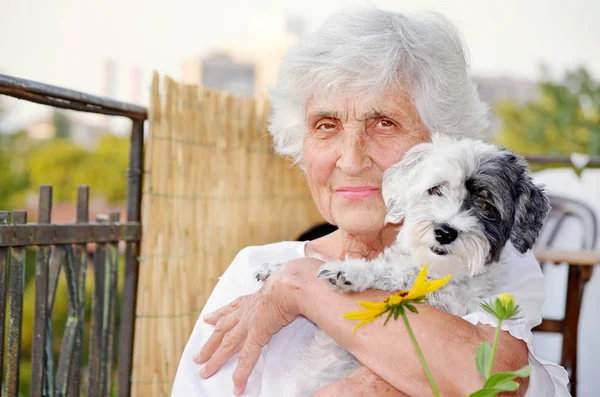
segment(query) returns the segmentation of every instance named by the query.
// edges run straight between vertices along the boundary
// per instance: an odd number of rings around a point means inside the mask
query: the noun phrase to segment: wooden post
[[[4,247],[0,247],[0,317],[4,320],[0,322],[0,380],[3,376],[1,371],[4,367],[3,363],[4,355],[4,338],[6,321],[4,321],[6,315],[7,293],[9,270],[9,249]],[[10,212],[6,211],[0,211],[0,225],[8,225],[10,221]]]
[[[44,376],[53,376],[53,373],[45,374],[44,368],[47,359],[46,354],[46,343],[47,331],[50,315],[48,308],[48,272],[51,246],[39,246],[36,254],[35,275],[35,301],[34,330],[32,346],[32,358],[30,396],[41,397],[48,394],[47,384],[48,380]],[[38,224],[50,224],[51,220],[52,196],[52,186],[44,185],[39,188],[39,201]]]
[[[4,388],[4,396],[18,396],[19,392],[20,368],[22,325],[24,280],[25,278],[25,248],[21,246],[9,247],[10,255],[10,270],[8,316],[8,329],[7,358],[8,360],[5,373]],[[13,211],[13,224],[18,225],[27,223],[27,215],[26,211]]]
[[[75,339],[74,355],[70,370],[71,372],[69,379],[70,384],[68,392],[69,397],[78,397],[80,393],[81,361],[82,355],[85,318],[86,281],[88,260],[87,253],[87,244],[75,244],[73,250],[73,261],[76,279],[77,279],[77,309],[78,313],[77,320],[77,332]],[[89,211],[89,187],[84,185],[78,186],[77,199],[77,210],[76,221],[79,225],[88,223]]]

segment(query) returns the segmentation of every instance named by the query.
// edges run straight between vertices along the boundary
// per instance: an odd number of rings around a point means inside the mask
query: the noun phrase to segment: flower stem
[[[494,345],[493,343],[492,353],[491,357],[490,364],[487,370],[487,375],[486,379],[490,377],[491,376],[494,365],[495,358],[501,329],[502,319],[499,319],[495,334]]]
[[[422,365],[425,371],[429,381],[432,390],[435,397],[439,397],[440,395],[430,370],[427,364],[421,349],[412,330],[405,312],[402,310],[401,314],[411,339],[416,350]]]

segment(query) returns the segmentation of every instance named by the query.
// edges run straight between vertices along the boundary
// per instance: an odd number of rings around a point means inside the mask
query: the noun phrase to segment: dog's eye
[[[434,195],[441,196],[442,196],[441,186],[438,185],[431,188],[427,191],[430,196]]]
[[[492,207],[490,203],[486,201],[485,201],[481,204],[481,208],[487,211],[489,211]]]

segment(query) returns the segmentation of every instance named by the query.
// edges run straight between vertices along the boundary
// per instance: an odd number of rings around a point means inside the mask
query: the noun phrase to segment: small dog
[[[532,248],[550,208],[549,203],[541,187],[533,184],[526,161],[512,152],[480,141],[435,135],[431,142],[416,145],[404,155],[400,162],[385,171],[381,191],[387,208],[386,223],[403,224],[393,244],[373,260],[349,258],[343,261],[323,263],[317,277],[328,280],[333,287],[343,292],[358,292],[370,289],[393,291],[410,288],[422,266],[427,263],[431,278],[439,278],[451,274],[452,278],[443,288],[427,296],[426,303],[458,316],[463,316],[478,309],[483,300],[503,291],[496,291],[503,279],[503,256],[509,243],[522,254]],[[346,376],[359,365],[357,360],[319,329],[310,344],[302,349],[302,363],[298,363],[298,395],[308,395],[334,381]],[[256,278],[262,282],[282,264],[266,264],[256,272]]]

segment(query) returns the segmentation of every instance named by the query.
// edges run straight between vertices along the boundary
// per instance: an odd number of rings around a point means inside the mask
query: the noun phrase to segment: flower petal
[[[355,312],[351,312],[344,314],[344,318],[345,318],[349,320],[362,320],[373,317],[376,317],[382,313],[382,312],[361,311],[357,311]]]
[[[405,298],[408,299],[412,299],[421,296],[426,295],[423,292],[425,287],[427,276],[427,265],[424,265],[417,277],[413,286]]]
[[[360,301],[359,304],[362,307],[368,310],[384,310],[388,307],[386,307],[386,303],[382,302],[378,302]]]
[[[365,319],[358,324],[353,330],[353,334],[361,327],[369,323],[374,321],[377,317],[372,317],[374,318],[366,319]]]
[[[399,304],[403,302],[404,300],[404,298],[397,294],[394,294],[390,296],[387,301],[387,306],[394,306]]]
[[[450,280],[451,276],[452,275],[448,275],[442,279],[434,280],[431,281],[426,283],[426,290],[425,294],[428,294],[437,290],[441,288]]]
[[[426,281],[427,277],[427,265],[425,264],[419,273],[415,282],[415,285],[420,285],[424,283]]]

